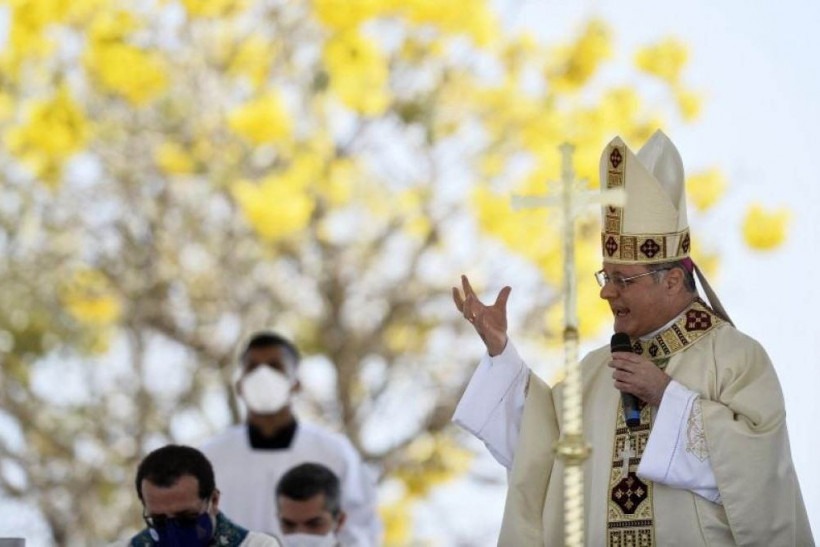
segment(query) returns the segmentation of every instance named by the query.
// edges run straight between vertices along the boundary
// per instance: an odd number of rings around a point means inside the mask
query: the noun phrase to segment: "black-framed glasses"
[[[193,512],[183,513],[173,517],[169,517],[165,515],[147,515],[143,508],[143,519],[147,526],[154,529],[159,530],[163,529],[173,522],[182,527],[194,527],[197,523],[199,517],[203,512],[207,511],[209,501],[207,498],[202,500],[206,504],[205,509],[195,513]]]
[[[660,269],[652,270],[631,276],[625,277],[616,273],[610,276],[603,270],[596,271],[594,275],[600,287],[604,288],[606,284],[611,282],[620,290],[624,289],[632,283],[636,279],[663,271],[669,270],[672,268],[662,268]]]

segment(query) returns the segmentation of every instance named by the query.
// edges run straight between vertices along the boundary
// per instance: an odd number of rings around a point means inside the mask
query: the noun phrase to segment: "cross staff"
[[[622,189],[599,192],[578,192],[573,189],[575,176],[572,166],[573,145],[565,143],[559,147],[562,157],[562,190],[560,196],[512,196],[512,204],[515,209],[561,205],[562,210],[563,240],[563,284],[565,319],[563,334],[566,373],[563,404],[564,425],[561,436],[555,446],[556,455],[564,461],[565,484],[564,501],[564,532],[566,546],[584,546],[583,485],[582,465],[591,450],[583,438],[581,377],[580,364],[578,357],[578,340],[574,246],[575,229],[574,225],[576,217],[592,204],[624,205],[625,195]]]

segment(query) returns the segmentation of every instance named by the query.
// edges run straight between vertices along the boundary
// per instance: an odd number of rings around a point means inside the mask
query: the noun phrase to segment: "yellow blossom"
[[[414,215],[406,224],[406,230],[408,234],[421,240],[429,236],[433,227],[432,223],[428,217],[421,215]]]
[[[573,166],[577,180],[587,188],[592,191],[597,191],[599,188],[599,160],[601,151],[599,144],[603,139],[596,137],[591,138],[578,139],[573,156]]]
[[[723,197],[727,186],[727,181],[721,172],[716,169],[711,169],[706,171],[695,174],[689,177],[686,183],[686,189],[689,201],[695,206],[696,210],[703,212],[709,209]]]
[[[514,82],[507,81],[496,87],[472,93],[461,100],[462,104],[455,107],[463,106],[463,101],[475,94],[474,104],[478,105],[486,113],[483,119],[486,129],[493,140],[507,142],[516,134],[525,149],[535,154],[541,154],[545,150],[553,150],[555,145],[567,136],[560,133],[561,127],[561,115],[555,108],[544,108],[544,104],[532,100],[518,89]]]
[[[118,0],[64,0],[68,5],[68,9],[65,19],[72,24],[83,26],[87,24],[96,14],[109,13],[113,11],[113,5]]]
[[[757,250],[771,250],[777,248],[785,241],[790,213],[787,209],[768,210],[759,204],[753,204],[747,210],[743,225],[743,231],[744,239],[751,248]]]
[[[409,496],[413,498],[421,498],[427,495],[432,488],[446,482],[463,473],[469,466],[473,458],[472,453],[461,447],[450,438],[443,434],[435,434],[424,433],[413,440],[406,449],[404,454],[407,459],[404,466],[395,472],[395,476],[403,482]]]
[[[548,236],[548,229],[555,230],[560,228],[560,218],[555,210],[537,208],[514,211],[510,203],[509,196],[496,194],[484,188],[477,188],[472,199],[480,226],[503,242],[512,250],[531,260],[535,265],[550,261],[545,257],[556,256],[560,249],[560,238]],[[545,192],[543,186],[536,191],[539,195]],[[523,196],[534,192],[518,192]]]
[[[502,196],[490,191],[486,188],[480,187],[473,191],[472,201],[479,224],[488,232],[503,240],[516,240],[518,236],[524,236],[528,227],[544,222],[544,215],[539,211],[527,209],[518,212],[518,217],[514,221],[512,208],[506,196]]]
[[[258,183],[247,181],[241,181],[234,186],[233,193],[243,213],[250,224],[261,237],[270,241],[277,241],[291,236],[306,228],[314,209],[313,199],[308,195],[303,186],[287,173],[283,175],[274,175],[264,178]]]
[[[701,109],[701,98],[697,93],[678,88],[675,93],[678,104],[679,110],[684,121],[690,122],[695,120],[700,115]]]
[[[409,35],[402,43],[398,51],[398,57],[404,61],[411,64],[421,64],[441,55],[444,47],[442,41],[436,37],[428,36],[417,36]]]
[[[503,46],[501,53],[501,57],[511,74],[518,75],[522,67],[526,66],[538,52],[538,48],[536,40],[532,33],[525,33],[515,37]]]
[[[317,189],[322,196],[327,199],[330,205],[335,206],[340,206],[349,202],[352,196],[353,189],[359,175],[359,170],[354,160],[350,158],[334,158],[328,167],[328,172],[326,177],[319,179],[320,186]]]
[[[613,319],[611,311],[606,302],[600,298],[600,288],[592,277],[592,273],[585,272],[579,272],[580,277],[576,295],[576,305],[579,312],[577,317],[579,332],[582,339],[587,339],[599,335],[604,328],[611,328]],[[563,330],[565,325],[564,321],[565,309],[562,299],[558,299],[546,312],[546,329],[549,336],[546,341],[552,345],[561,343]],[[600,269],[600,261],[598,267],[593,272]]]
[[[255,145],[266,143],[271,143],[288,138],[292,132],[291,120],[286,111],[282,97],[277,91],[271,91],[252,100],[240,106],[230,113],[228,120],[231,130],[251,143]]]
[[[252,35],[240,43],[229,64],[228,71],[232,76],[246,76],[253,86],[257,88],[265,82],[269,75],[271,65],[277,54],[275,46],[260,35]]]
[[[521,126],[520,130],[522,145],[529,151],[538,156],[545,153],[554,151],[557,145],[562,139],[559,131],[561,114],[553,109],[538,108],[527,101],[534,108],[526,110],[522,104],[520,112],[525,115],[521,120]],[[515,100],[515,96],[511,95],[509,100]]]
[[[626,87],[617,87],[607,91],[603,96],[597,110],[600,114],[601,118],[601,123],[607,126],[616,126],[623,123],[624,120],[632,120],[637,118],[640,112],[641,106],[641,100],[636,90]]]
[[[99,85],[104,89],[122,96],[134,105],[141,106],[155,98],[167,88],[166,64],[157,52],[147,51],[125,43],[115,42],[99,42],[90,47],[85,60],[88,71],[95,77]]]
[[[600,289],[593,277],[593,273],[601,268],[602,259],[599,234],[600,230],[598,216],[591,214],[576,221],[575,255],[576,295],[576,306],[578,311],[579,331],[582,338],[596,335],[604,325],[612,319],[610,309],[600,297]],[[557,240],[557,244],[552,246],[540,259],[537,263],[545,278],[555,287],[563,288],[564,280],[564,264],[562,243],[561,224],[545,227],[543,237]],[[546,331],[552,335],[551,341],[559,341],[564,325],[564,309],[563,300],[559,299],[547,312]]]
[[[679,80],[681,72],[688,59],[688,52],[686,46],[679,40],[672,38],[668,38],[656,44],[641,48],[637,53],[635,59],[636,64],[641,70],[658,77],[671,84],[676,84]]]
[[[235,13],[241,10],[245,4],[245,0],[182,0],[182,3],[190,16],[195,17],[221,17]]]
[[[467,111],[468,106],[481,99],[478,86],[475,80],[466,75],[462,75],[447,81],[443,82],[438,100],[444,109],[444,112],[440,112],[438,117],[451,121],[457,122],[463,120],[463,112]]]
[[[292,157],[290,164],[285,172],[281,175],[288,185],[296,189],[306,189],[313,185],[317,179],[321,177],[326,161],[324,157],[318,154],[316,150],[309,148],[302,150],[298,150]]]
[[[66,18],[71,6],[71,0],[9,0],[10,9],[8,39],[10,50],[18,55],[33,56],[40,56],[49,53],[52,49],[54,44],[46,35],[45,30],[47,26],[61,22]]]
[[[86,324],[100,326],[110,325],[120,317],[121,309],[121,304],[117,296],[112,289],[106,277],[98,271],[90,269],[76,271],[61,291],[61,299],[68,312],[78,320]]]
[[[116,42],[123,42],[131,33],[140,28],[140,23],[133,13],[120,9],[105,9],[95,13],[88,25],[87,35],[89,42],[93,45]]]
[[[395,354],[402,354],[417,349],[419,340],[424,339],[426,335],[425,331],[428,327],[421,321],[414,321],[407,323],[392,323],[388,327],[382,334],[382,338],[389,350]]]
[[[311,0],[311,4],[316,17],[323,25],[336,30],[342,30],[355,29],[363,22],[387,12],[394,7],[395,2],[391,0]]]
[[[486,153],[479,160],[480,171],[484,177],[489,178],[496,177],[502,173],[506,164],[506,159],[502,154],[494,153]]]
[[[480,225],[489,233],[498,238],[513,251],[529,260],[538,267],[551,286],[562,287],[564,273],[561,228],[562,213],[556,208],[538,208],[513,211],[510,205],[508,196],[500,196],[483,189],[479,189],[474,192],[473,200]],[[592,215],[584,220],[576,220],[576,270],[578,277],[578,309],[583,310],[583,320],[578,323],[582,336],[594,336],[611,317],[609,310],[599,296],[599,289],[592,277],[592,272],[600,269],[601,257],[598,218]],[[558,172],[551,176],[544,170],[539,170],[516,193],[524,195],[550,193],[557,195]],[[563,327],[563,306],[557,305],[546,311],[546,330],[558,340]]]
[[[470,36],[477,45],[482,46],[490,45],[500,33],[497,20],[486,0],[461,0],[456,10],[450,3],[437,0],[406,0],[400,3],[401,11],[409,21],[418,24],[432,25],[439,28],[442,32],[450,34],[464,34]]]
[[[9,149],[39,176],[50,174],[48,182],[53,183],[60,170],[59,166],[69,157],[84,147],[89,137],[89,124],[84,113],[75,101],[66,87],[61,86],[53,96],[48,99],[35,101],[27,106],[27,111],[22,124],[11,128],[6,135],[5,142]]]
[[[387,62],[382,53],[374,42],[355,32],[344,32],[338,34],[326,43],[323,53],[323,61],[330,79],[330,89],[345,105],[353,110],[366,115],[379,115],[388,107],[389,97],[386,87],[388,76]]]
[[[206,160],[213,157],[216,152],[216,148],[211,140],[200,136],[195,139],[191,146],[191,157],[201,160]]]
[[[603,61],[611,56],[611,41],[610,30],[602,20],[593,19],[588,23],[580,37],[571,46],[560,48],[555,52],[553,59],[547,67],[547,76],[556,91],[576,91],[588,82]]]
[[[413,500],[408,497],[404,497],[391,503],[379,505],[379,513],[384,526],[384,535],[383,539],[384,545],[391,546],[401,546],[410,544],[411,532],[411,519]]]
[[[106,9],[97,11],[88,26],[88,44],[84,58],[86,69],[99,86],[104,90],[121,96],[135,105],[142,106],[162,93],[167,87],[166,63],[159,53],[142,49],[128,43],[129,36],[141,27],[141,23],[133,13],[120,9]],[[85,0],[85,9],[91,9],[95,1],[101,4],[102,0]]]
[[[195,165],[193,158],[182,146],[177,143],[166,141],[159,146],[155,153],[155,160],[160,169],[167,174],[174,175],[180,175],[189,174],[194,171]]]

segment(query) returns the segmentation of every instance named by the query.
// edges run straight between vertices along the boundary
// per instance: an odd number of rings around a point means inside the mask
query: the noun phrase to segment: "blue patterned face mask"
[[[214,531],[213,521],[209,512],[204,512],[193,518],[172,518],[164,519],[162,524],[151,528],[149,534],[159,546],[188,547],[204,547],[210,544]]]

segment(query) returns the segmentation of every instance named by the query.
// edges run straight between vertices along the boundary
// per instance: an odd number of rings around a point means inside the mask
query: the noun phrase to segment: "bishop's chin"
[[[628,332],[628,323],[630,318],[630,314],[628,310],[613,310],[614,328],[614,332]]]

